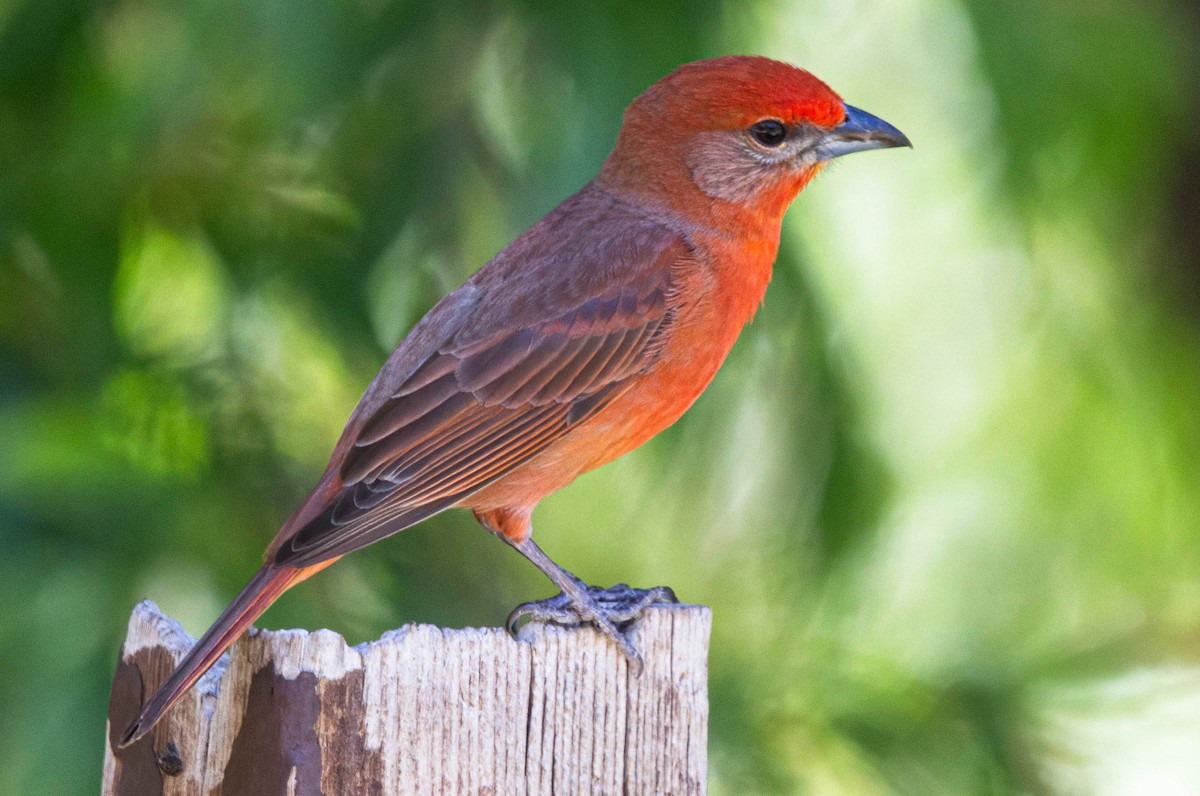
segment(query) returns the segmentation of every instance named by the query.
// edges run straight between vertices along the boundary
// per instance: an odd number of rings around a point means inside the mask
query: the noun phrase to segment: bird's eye
[[[768,119],[757,122],[748,129],[750,133],[758,143],[765,147],[773,148],[780,146],[785,140],[787,136],[787,129],[783,123],[774,119]]]

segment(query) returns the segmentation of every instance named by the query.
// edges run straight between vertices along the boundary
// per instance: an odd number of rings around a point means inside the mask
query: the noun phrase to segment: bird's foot
[[[518,605],[509,615],[506,625],[510,633],[515,637],[519,626],[523,621],[540,621],[566,626],[592,624],[617,645],[636,672],[641,672],[641,657],[623,632],[652,605],[658,603],[678,603],[677,599],[671,587],[662,586],[646,589],[637,589],[621,583],[608,588],[585,585],[577,581],[577,586],[547,599]]]

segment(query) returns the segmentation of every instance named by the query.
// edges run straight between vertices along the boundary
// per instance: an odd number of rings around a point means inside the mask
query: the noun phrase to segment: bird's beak
[[[844,121],[819,139],[812,151],[817,155],[818,160],[823,161],[851,153],[881,148],[902,147],[912,147],[911,143],[905,135],[892,125],[873,115],[847,104],[845,108],[846,115]]]

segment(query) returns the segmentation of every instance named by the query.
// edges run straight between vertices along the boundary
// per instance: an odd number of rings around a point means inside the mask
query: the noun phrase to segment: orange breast
[[[530,509],[546,496],[570,483],[578,476],[635,449],[679,419],[710,383],[742,329],[762,301],[777,248],[769,243],[734,248],[727,240],[706,241],[713,256],[708,263],[698,263],[681,271],[674,328],[657,363],[609,405],[527,463],[462,502],[478,512],[505,509]]]

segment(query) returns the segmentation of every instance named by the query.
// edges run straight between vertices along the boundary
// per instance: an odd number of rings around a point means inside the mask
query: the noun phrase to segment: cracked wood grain
[[[529,624],[515,641],[500,629],[446,629],[412,624],[354,648],[332,631],[252,631],[139,743],[115,753],[113,739],[194,640],[148,601],[135,607],[114,678],[102,790],[105,796],[283,794],[704,794],[707,765],[707,654],[712,613],[704,606],[655,605],[634,627],[631,635],[646,664],[641,675],[634,676],[612,644],[593,630]]]

